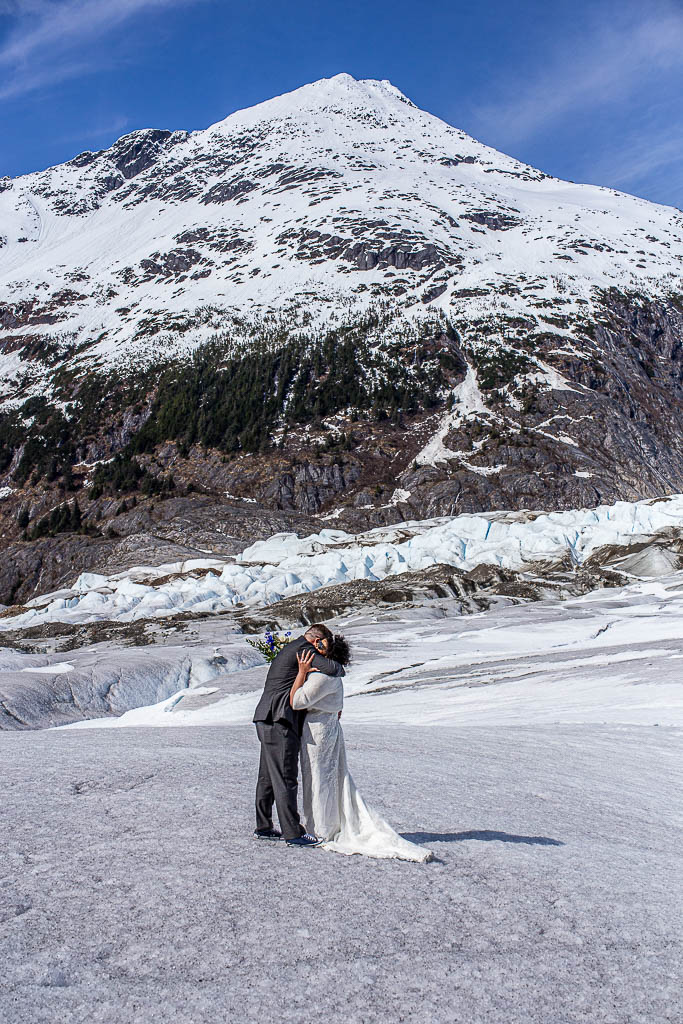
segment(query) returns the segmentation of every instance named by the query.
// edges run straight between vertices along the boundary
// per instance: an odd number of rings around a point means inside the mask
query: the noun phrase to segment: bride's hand
[[[297,659],[300,672],[306,675],[315,670],[312,663],[315,656],[314,650],[302,653],[297,653]]]

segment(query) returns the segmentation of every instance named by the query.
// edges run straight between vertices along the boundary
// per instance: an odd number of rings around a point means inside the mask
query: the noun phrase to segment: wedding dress
[[[379,858],[393,858],[422,862],[432,859],[431,851],[402,838],[374,811],[363,800],[348,770],[343,733],[338,717],[343,705],[343,678],[312,672],[293,697],[293,708],[306,711],[301,740],[301,758],[304,822],[308,832],[324,838],[323,848],[345,854],[359,854]]]

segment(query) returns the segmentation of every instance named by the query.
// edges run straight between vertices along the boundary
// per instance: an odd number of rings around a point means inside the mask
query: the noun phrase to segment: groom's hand
[[[307,675],[315,669],[312,663],[315,656],[315,651],[307,651],[303,653],[297,653],[297,659],[299,667],[299,671],[304,674]]]

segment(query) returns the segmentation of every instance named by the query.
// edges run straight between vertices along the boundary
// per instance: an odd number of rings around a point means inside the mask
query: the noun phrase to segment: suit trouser
[[[298,762],[300,746],[300,738],[296,729],[285,722],[266,723],[256,721],[256,728],[261,747],[260,761],[256,793],[256,829],[260,830],[272,827],[272,809],[275,802],[281,831],[285,839],[297,838],[304,830],[301,825],[297,806],[298,784]]]

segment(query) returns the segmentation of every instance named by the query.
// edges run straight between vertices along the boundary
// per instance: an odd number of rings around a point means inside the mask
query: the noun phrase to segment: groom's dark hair
[[[327,640],[331,644],[333,640],[333,633],[323,624],[313,624],[307,628],[304,635],[307,638],[311,638],[323,640]]]

